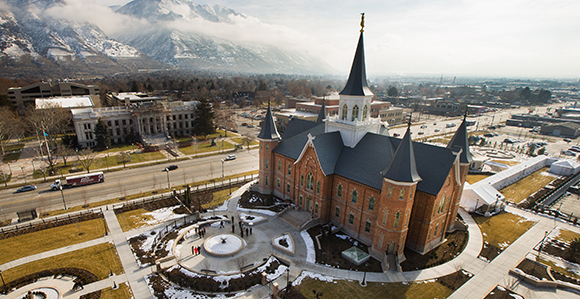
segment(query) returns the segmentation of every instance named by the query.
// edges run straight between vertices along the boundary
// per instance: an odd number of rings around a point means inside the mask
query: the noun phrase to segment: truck
[[[62,188],[68,188],[86,185],[91,184],[104,182],[104,172],[96,172],[94,173],[83,174],[81,175],[69,176],[62,180],[57,178],[54,183],[49,186],[53,191],[58,190]]]

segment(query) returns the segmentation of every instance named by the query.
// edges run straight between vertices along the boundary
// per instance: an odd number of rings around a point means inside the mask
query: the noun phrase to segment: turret
[[[271,194],[274,186],[273,179],[274,181],[274,169],[273,164],[274,159],[273,150],[277,145],[280,140],[280,136],[276,128],[269,104],[268,108],[258,139],[260,144],[259,155],[259,177],[260,175],[259,184],[260,192],[264,194]]]

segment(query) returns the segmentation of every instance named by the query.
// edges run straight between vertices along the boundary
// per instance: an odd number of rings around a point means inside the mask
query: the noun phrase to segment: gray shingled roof
[[[326,120],[326,111],[325,102],[324,99],[321,107],[321,111],[320,109],[319,114],[316,122],[321,123],[322,123],[325,118]]]
[[[292,126],[296,130],[300,128],[307,128],[301,132],[294,131],[291,135],[284,134],[283,138],[273,151],[277,153],[295,160],[298,158],[308,139],[308,132],[316,137],[313,142],[321,164],[326,175],[335,174],[377,189],[382,189],[383,178],[382,171],[389,166],[396,150],[400,146],[401,139],[393,137],[369,133],[364,136],[354,148],[344,146],[338,132],[325,133],[324,124],[297,119],[293,119],[288,125],[288,129]],[[434,195],[438,195],[456,158],[451,149],[428,144],[413,142],[417,172],[422,179],[417,185],[417,190]],[[333,162],[335,160],[334,171],[331,171]]]
[[[264,119],[260,133],[257,138],[266,139],[280,139],[280,135],[279,135],[274,122],[271,111],[270,107],[268,107],[265,119]]]
[[[408,128],[388,167],[383,170],[383,176],[391,180],[399,182],[416,182],[421,180],[421,178],[418,174],[415,160],[415,156],[413,147],[413,143],[410,136],[410,129]]]
[[[288,139],[295,135],[302,133],[313,128],[314,127],[321,125],[320,123],[310,121],[302,119],[296,118],[292,118],[289,122],[286,128],[282,137],[283,140]],[[324,125],[323,128],[324,130]]]
[[[460,156],[460,163],[471,163],[473,159],[471,153],[469,149],[469,143],[467,135],[466,122],[465,117],[463,121],[448,144],[447,148],[457,151],[457,147],[462,149]]]
[[[355,55],[347,82],[344,88],[340,93],[340,95],[351,95],[358,96],[373,95],[367,84],[366,73],[364,50],[363,34],[361,31]]]

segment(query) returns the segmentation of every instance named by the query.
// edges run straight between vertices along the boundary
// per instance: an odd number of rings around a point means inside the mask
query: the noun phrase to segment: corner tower
[[[338,115],[327,119],[325,132],[330,132],[339,131],[346,146],[355,147],[365,134],[369,132],[380,134],[381,121],[377,118],[370,118],[371,103],[374,95],[371,91],[367,84],[363,34],[364,30],[364,13],[362,13],[362,19],[359,39],[355,55],[347,82],[343,90],[339,93],[340,97],[339,102],[339,111]]]
[[[276,128],[269,104],[268,109],[258,138],[260,146],[259,153],[259,192],[263,194],[272,194],[274,185],[273,181],[274,179],[274,170],[273,164],[274,159],[272,150],[276,147],[280,140],[280,136]]]
[[[413,206],[417,184],[421,179],[417,170],[409,123],[407,130],[396,151],[388,167],[382,171],[383,179],[381,194],[381,210],[377,222],[377,230],[379,238],[374,237],[373,248],[386,256],[390,254],[397,257],[397,264],[405,260],[404,251],[412,208]]]

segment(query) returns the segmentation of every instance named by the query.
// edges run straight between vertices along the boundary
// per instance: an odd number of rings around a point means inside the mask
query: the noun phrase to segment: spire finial
[[[407,130],[410,130],[412,117],[412,113],[413,112],[409,113],[408,126]]]
[[[363,13],[365,12],[361,13],[361,21],[360,25],[361,27],[360,32],[363,33],[364,31],[364,25],[365,13]]]
[[[466,105],[463,121],[464,120],[465,122],[468,113],[468,109]]]

